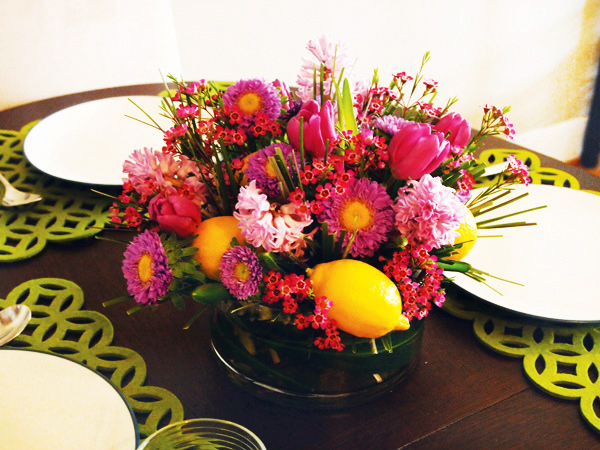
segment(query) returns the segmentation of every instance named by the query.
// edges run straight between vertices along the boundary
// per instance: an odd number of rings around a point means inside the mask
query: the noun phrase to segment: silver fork
[[[17,206],[23,205],[31,203],[36,202],[42,199],[42,196],[38,194],[24,192],[17,189],[13,187],[5,177],[0,174],[0,182],[4,185],[5,191],[1,204],[8,207]]]

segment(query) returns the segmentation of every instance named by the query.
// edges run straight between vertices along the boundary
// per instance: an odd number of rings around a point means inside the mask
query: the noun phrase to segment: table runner
[[[111,204],[111,199],[92,192],[89,186],[65,182],[42,173],[29,164],[23,154],[23,144],[26,134],[38,121],[34,121],[23,127],[20,131],[0,130],[0,171],[16,188],[43,194],[43,199],[36,203],[19,207],[8,208],[0,207],[0,262],[18,261],[29,258],[41,252],[49,241],[60,242],[91,237],[99,233],[108,219],[108,209]]]
[[[16,348],[27,348],[60,355],[84,364],[108,378],[123,394],[131,406],[138,422],[141,440],[167,424],[183,420],[183,407],[175,395],[163,388],[144,385],[146,377],[146,365],[142,357],[131,349],[111,345],[114,334],[113,325],[107,317],[98,312],[83,309],[84,297],[82,289],[76,284],[67,280],[55,278],[43,278],[28,281],[14,288],[5,299],[0,299],[0,309],[16,304],[26,304],[32,311],[32,320],[23,333],[6,346]]]
[[[562,399],[579,400],[580,411],[584,419],[595,431],[600,432],[600,386],[597,382],[600,374],[600,324],[561,324],[541,319],[536,319],[508,312],[482,302],[452,285],[446,289],[447,297],[443,309],[454,316],[467,320],[473,321],[473,330],[476,337],[482,344],[499,353],[510,357],[523,358],[523,368],[528,379],[537,387],[547,393]],[[539,158],[531,152],[511,149],[493,149],[482,152],[480,159],[488,163],[501,162],[507,155],[514,154],[530,166],[532,182],[579,189],[581,183],[572,175],[558,169],[541,167]],[[493,177],[483,185],[496,182]]]

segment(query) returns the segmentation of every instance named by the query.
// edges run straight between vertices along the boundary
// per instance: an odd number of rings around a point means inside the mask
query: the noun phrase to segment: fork
[[[21,191],[13,187],[5,177],[0,174],[0,182],[4,185],[5,191],[4,195],[2,199],[1,205],[9,207],[18,206],[36,202],[42,199],[42,195],[31,193]]]

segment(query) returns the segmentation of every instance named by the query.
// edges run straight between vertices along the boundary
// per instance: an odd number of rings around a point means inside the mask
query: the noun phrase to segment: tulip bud
[[[433,132],[429,124],[421,123],[409,123],[401,128],[393,137],[388,147],[389,163],[392,174],[395,178],[404,180],[409,179],[420,179],[423,175],[431,173],[447,158],[450,150],[450,143],[444,139],[443,133]]]
[[[440,121],[436,124],[434,126],[435,131],[441,132],[445,135],[448,135],[446,139],[454,146],[465,148],[464,147],[469,143],[471,130],[470,124],[460,114],[452,112],[442,117]]]
[[[304,151],[316,158],[323,158],[325,154],[326,142],[328,139],[330,148],[333,146],[338,136],[335,126],[334,108],[330,101],[326,101],[324,105],[319,110],[319,105],[315,100],[311,100],[304,103],[298,114],[289,121],[287,129],[288,137],[291,145],[298,151],[300,143],[300,117],[303,117],[303,141]]]

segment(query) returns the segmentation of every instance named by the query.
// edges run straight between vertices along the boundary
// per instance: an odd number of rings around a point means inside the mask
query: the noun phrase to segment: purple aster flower
[[[134,297],[135,301],[140,304],[149,305],[157,304],[160,298],[166,294],[173,278],[172,272],[168,265],[168,258],[159,235],[152,231],[145,231],[134,238],[125,251],[122,269],[126,281],[129,294]]]
[[[233,85],[228,87],[223,97],[223,104],[231,108],[237,108],[244,117],[246,126],[252,123],[251,117],[258,113],[262,113],[268,116],[272,121],[279,117],[282,106],[279,91],[272,83],[268,83],[261,79],[248,79],[239,81]]]
[[[391,115],[387,115],[385,116],[376,118],[373,122],[374,128],[378,129],[392,136],[398,132],[402,127],[410,122],[400,117]]]
[[[385,188],[376,182],[364,178],[356,180],[343,194],[333,196],[331,200],[324,204],[324,210],[319,219],[328,223],[330,233],[338,232],[343,229],[347,230],[343,245],[347,246],[353,234],[356,234],[349,253],[354,257],[368,257],[373,256],[380,245],[388,240],[388,234],[393,229],[394,212],[392,208],[393,203]]]
[[[418,181],[411,181],[411,185],[400,189],[394,207],[396,214],[395,220],[398,231],[410,241],[419,244],[429,245],[433,248],[439,248],[444,245],[451,244],[458,235],[457,229],[465,214],[465,207],[455,194],[455,190],[443,185],[439,177],[433,177],[427,173]]]
[[[280,196],[280,190],[278,185],[279,181],[268,158],[275,155],[277,148],[280,148],[289,170],[292,169],[288,159],[293,152],[293,148],[289,145],[284,143],[274,143],[260,150],[248,158],[248,166],[245,172],[246,177],[249,181],[256,180],[256,186],[265,194],[269,197],[274,198]]]
[[[258,258],[250,248],[242,246],[235,246],[224,253],[220,266],[221,281],[228,291],[235,297],[241,300],[246,299],[258,293],[259,285],[263,275]]]

